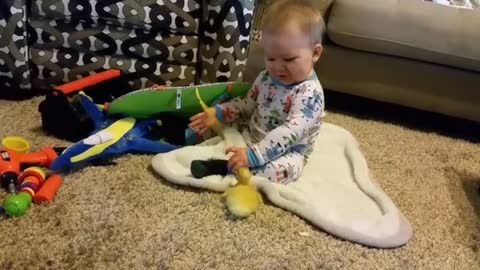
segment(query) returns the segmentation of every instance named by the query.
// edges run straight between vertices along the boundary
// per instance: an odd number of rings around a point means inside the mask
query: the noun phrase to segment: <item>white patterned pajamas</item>
[[[299,177],[302,171],[304,164],[304,156],[294,151],[290,151],[285,153],[281,156],[276,159],[269,162],[261,167],[253,168],[252,173],[266,178],[273,182],[284,183],[286,184],[295,180]]]
[[[248,128],[252,141],[247,150],[249,163],[254,174],[260,175],[274,182],[287,183],[294,181],[300,176],[307,157],[311,152],[319,131],[324,113],[324,97],[322,87],[314,71],[308,79],[297,84],[285,85],[270,76],[266,71],[262,71],[245,97],[238,97],[230,101],[216,106],[217,116],[223,123],[231,123],[239,118],[249,117]]]

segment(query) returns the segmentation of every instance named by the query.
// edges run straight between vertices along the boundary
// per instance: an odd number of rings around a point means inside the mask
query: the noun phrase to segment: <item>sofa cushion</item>
[[[25,5],[25,0],[19,1],[7,1],[1,0],[0,3],[0,98],[10,95],[18,89],[27,89],[31,88],[29,77],[30,77],[27,35],[26,34],[27,26],[24,20],[26,16],[25,11],[22,7]]]
[[[367,1],[349,0],[335,0],[328,21],[328,36],[335,43],[345,47],[372,52],[398,56],[441,64],[474,71],[480,71],[480,12],[476,10],[453,8],[419,0],[371,0]]]
[[[96,55],[92,53],[85,52],[81,52],[71,49],[62,48],[54,49],[45,49],[31,48],[31,60],[32,86],[36,89],[49,89],[55,86],[91,75],[107,69],[117,69],[121,70],[125,73],[124,77],[132,89],[139,89],[152,86],[153,84],[162,85],[182,86],[195,84],[195,80],[197,73],[195,65],[174,64],[165,62],[131,59],[123,57],[119,55],[108,56]]]
[[[134,89],[147,87],[153,84],[167,85],[189,85],[195,82],[199,43],[198,36],[166,33],[162,34],[140,29],[130,29],[108,25],[90,24],[77,21],[45,19],[30,20],[30,28],[31,54],[32,83],[35,88],[42,89],[57,85],[86,76],[105,69],[116,68],[125,71],[127,80]]]
[[[156,0],[138,1],[116,0],[88,1],[84,0],[33,0],[31,15],[34,18],[42,18],[76,20],[92,23],[110,24],[127,27],[142,28],[146,30],[150,30],[188,34],[198,33],[198,27],[201,14],[201,0],[184,0],[170,1]]]
[[[248,52],[253,15],[256,1],[252,0],[208,0],[208,7],[204,10],[207,14],[202,30],[200,41],[199,52],[201,71],[200,78],[198,84],[207,83],[231,81],[239,81],[243,78],[246,68],[246,63]]]

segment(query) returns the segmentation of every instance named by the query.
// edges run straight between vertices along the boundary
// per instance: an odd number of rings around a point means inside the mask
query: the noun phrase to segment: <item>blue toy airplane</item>
[[[153,129],[158,127],[158,122],[155,120],[140,120],[130,117],[115,119],[106,118],[102,110],[87,96],[82,91],[78,96],[83,108],[94,122],[94,132],[88,137],[80,141],[65,149],[49,168],[56,172],[63,172],[77,169],[97,162],[101,162],[118,155],[129,153],[164,153],[178,148],[182,146],[179,146],[159,141],[161,140],[150,139]]]

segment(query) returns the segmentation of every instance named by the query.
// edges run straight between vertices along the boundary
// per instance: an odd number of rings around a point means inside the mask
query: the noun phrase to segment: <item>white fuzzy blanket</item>
[[[412,228],[408,221],[392,201],[375,182],[357,142],[350,132],[338,126],[326,122],[322,127],[318,140],[300,179],[293,183],[286,185],[273,183],[264,178],[254,177],[256,183],[261,191],[271,203],[304,218],[325,231],[343,239],[368,246],[380,248],[392,248],[404,245],[412,237]],[[224,132],[225,140],[217,137],[208,140],[199,145],[185,147],[168,153],[158,154],[152,160],[153,169],[167,181],[181,185],[190,186],[221,192],[236,180],[232,177],[210,176],[203,179],[196,179],[192,177],[189,169],[191,161],[195,159],[222,158],[226,159],[225,150],[228,146],[246,146],[245,138],[235,129],[227,127]]]

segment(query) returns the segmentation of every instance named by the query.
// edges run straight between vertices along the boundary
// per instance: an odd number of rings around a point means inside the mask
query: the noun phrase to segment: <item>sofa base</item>
[[[326,45],[321,59],[316,68],[322,84],[324,88],[336,91],[415,108],[480,122],[480,93],[478,89],[480,85],[480,77],[479,73],[424,62],[414,61],[408,59],[353,50],[333,45]]]

